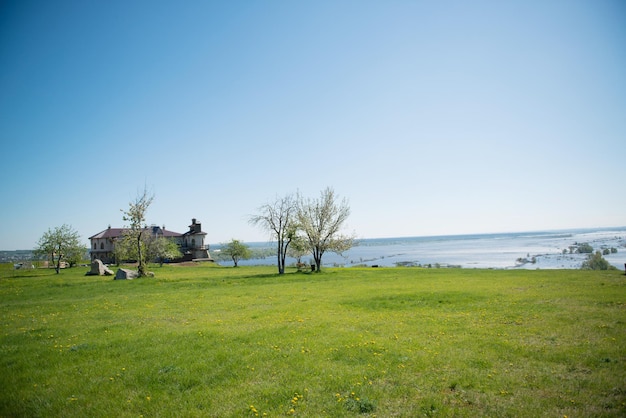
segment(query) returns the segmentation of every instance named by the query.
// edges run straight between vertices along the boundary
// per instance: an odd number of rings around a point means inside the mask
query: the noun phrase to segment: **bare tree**
[[[129,203],[129,209],[126,211],[122,210],[123,214],[123,220],[130,223],[129,228],[126,235],[135,242],[137,247],[138,275],[142,277],[147,275],[145,267],[146,250],[145,249],[146,244],[142,236],[144,233],[148,233],[147,227],[145,224],[145,215],[148,208],[155,196],[149,194],[145,186],[142,193],[138,194],[134,201]]]
[[[328,187],[320,193],[319,199],[298,199],[298,208],[297,212],[298,224],[304,235],[315,262],[316,271],[320,272],[323,254],[328,251],[340,254],[352,247],[356,238],[352,235],[341,235],[340,230],[351,212],[348,203],[345,198],[338,202],[334,190]]]
[[[281,198],[277,197],[275,201],[264,205],[259,208],[259,214],[251,217],[249,222],[266,230],[270,233],[272,239],[276,239],[277,243],[277,262],[279,274],[284,274],[288,247],[296,232],[296,212],[297,208],[296,201],[293,195],[289,194]]]

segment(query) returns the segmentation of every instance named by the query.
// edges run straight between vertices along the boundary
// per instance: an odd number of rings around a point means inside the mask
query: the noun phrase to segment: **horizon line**
[[[437,238],[477,236],[498,235],[534,233],[568,232],[583,231],[622,229],[626,230],[626,225],[621,226],[591,227],[580,227],[556,229],[518,230],[520,231],[494,232],[464,233],[456,234],[443,234],[421,235],[405,235],[378,237],[361,237],[355,238],[356,241],[367,240],[401,239],[420,238]],[[244,243],[255,244],[262,244],[275,242],[273,240],[261,241],[240,241]],[[10,250],[2,249],[1,252],[33,251],[34,249],[16,249]],[[220,246],[225,243],[219,242],[212,243],[209,243],[209,246]]]

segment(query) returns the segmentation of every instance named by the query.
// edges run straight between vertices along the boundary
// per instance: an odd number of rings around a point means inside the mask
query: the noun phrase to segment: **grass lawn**
[[[6,264],[0,270],[0,417],[252,417],[257,416],[498,417],[626,417],[626,277],[621,271],[424,269],[414,268],[361,268],[327,269],[319,274],[289,272],[283,276],[275,275],[275,267],[154,266],[156,277],[118,282],[109,277],[84,276],[85,268],[64,269],[58,276],[52,270],[14,271]]]

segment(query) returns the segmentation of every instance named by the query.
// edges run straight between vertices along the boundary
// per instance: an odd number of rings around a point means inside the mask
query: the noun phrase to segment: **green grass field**
[[[540,417],[626,417],[626,276],[620,271],[515,271],[462,269],[370,268],[328,269],[319,274],[289,272],[283,276],[276,275],[274,266],[229,268],[206,265],[152,267],[157,277],[117,282],[108,277],[84,276],[85,268],[64,269],[59,276],[48,270],[14,271],[4,265],[0,271],[0,417],[242,417],[266,416],[347,417],[351,416],[404,417]]]

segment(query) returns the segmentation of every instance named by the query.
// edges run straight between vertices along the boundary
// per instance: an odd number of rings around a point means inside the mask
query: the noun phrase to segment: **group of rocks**
[[[85,274],[87,275],[114,276],[115,280],[133,279],[138,277],[138,272],[134,270],[119,268],[117,272],[115,273],[111,270],[100,260],[96,258],[91,264],[91,270]]]

